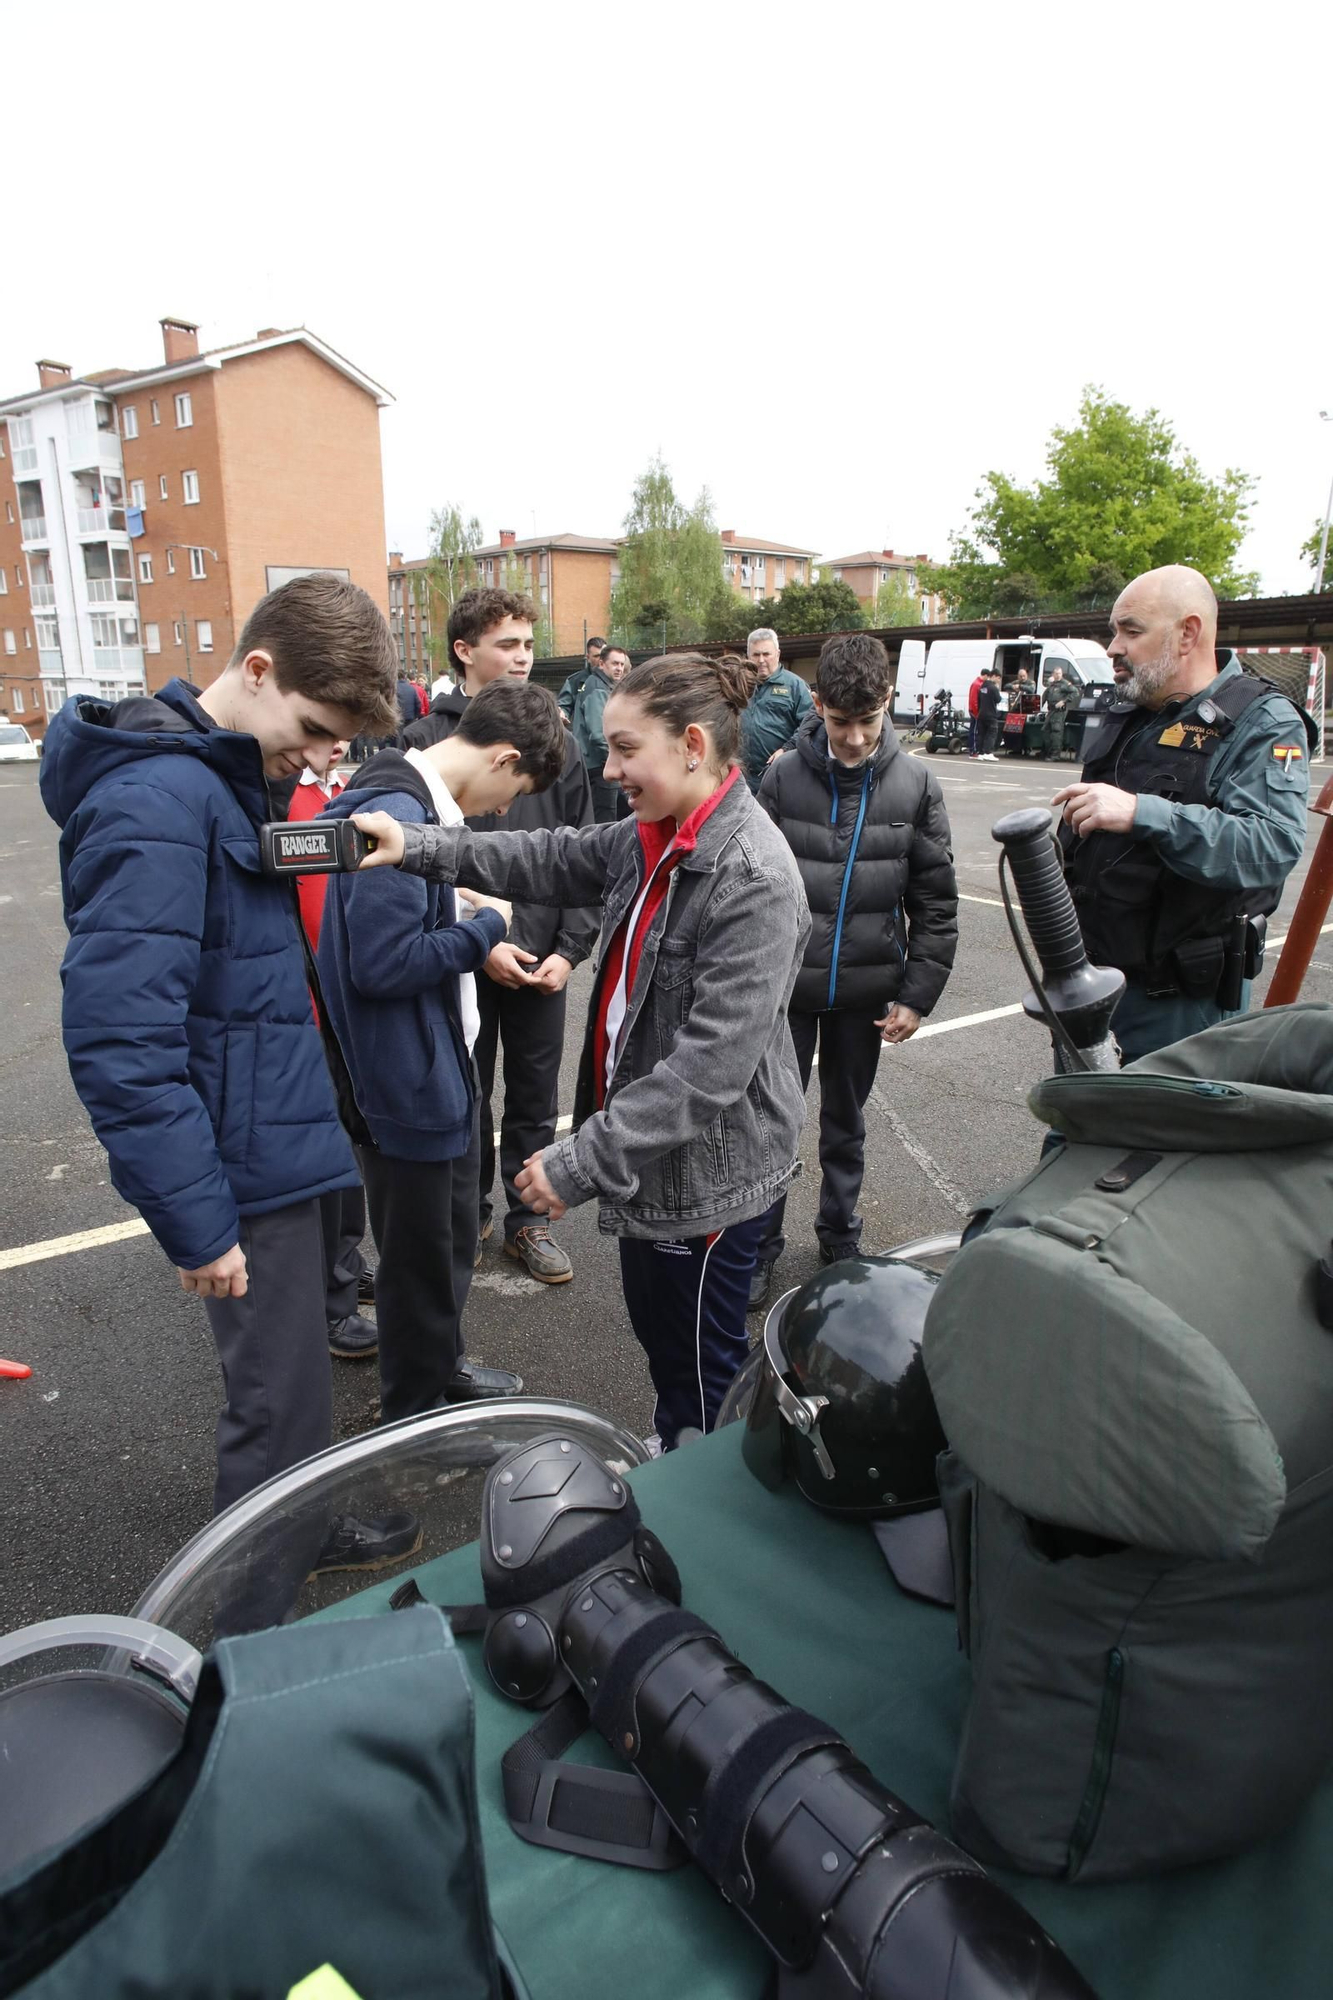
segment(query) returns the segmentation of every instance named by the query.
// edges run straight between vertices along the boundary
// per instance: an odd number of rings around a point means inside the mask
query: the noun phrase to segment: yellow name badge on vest
[[[1178,722],[1166,727],[1157,740],[1159,745],[1167,747],[1183,747],[1196,751],[1205,751],[1211,748],[1216,740],[1216,731],[1192,722]]]

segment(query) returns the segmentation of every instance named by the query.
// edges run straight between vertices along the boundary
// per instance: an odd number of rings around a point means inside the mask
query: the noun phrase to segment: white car
[[[0,722],[0,763],[21,762],[37,762],[40,754],[38,745],[32,740],[25,726],[8,722]]]

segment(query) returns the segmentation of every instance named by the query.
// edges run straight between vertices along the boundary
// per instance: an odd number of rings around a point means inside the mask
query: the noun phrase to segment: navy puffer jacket
[[[70,937],[62,968],[64,1041],[73,1081],[109,1157],[113,1184],[140,1212],[173,1264],[192,1270],[212,1261],[238,1242],[238,1217],[274,1210],[358,1181],[312,1014],[291,886],[260,873],[258,828],[272,813],[256,740],[215,726],[184,681],[173,680],[156,696],[107,706],[75,697],[48,728],[40,782],[43,802],[58,825],[65,915]]]
[[[903,753],[888,718],[875,753],[861,766],[849,769],[829,757],[826,728],[816,712],[804,723],[793,748],[765,770],[758,801],[781,828],[795,856],[813,921],[791,1004],[796,1011],[819,1012],[834,1008],[866,1010],[878,1019],[895,1000],[926,1016],[938,1001],[953,965],[957,944],[957,893],[948,820],[938,782],[920,760]]]

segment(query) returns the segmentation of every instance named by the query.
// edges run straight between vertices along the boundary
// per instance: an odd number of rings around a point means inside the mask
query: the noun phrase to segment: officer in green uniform
[[[1125,971],[1128,984],[1112,1023],[1124,1060],[1132,1060],[1247,1008],[1250,984],[1242,976],[1246,923],[1276,909],[1287,876],[1301,855],[1305,839],[1309,744],[1303,713],[1268,683],[1244,673],[1234,657],[1218,672],[1216,599],[1206,580],[1191,568],[1172,566],[1148,572],[1125,588],[1113,609],[1111,650],[1118,700],[1087,720],[1082,779],[1056,793],[1066,871],[1090,959]]]
[[[1043,699],[1047,710],[1046,753],[1049,758],[1058,759],[1064,756],[1066,711],[1079,701],[1079,692],[1071,681],[1065,679],[1061,667],[1053,663],[1047,674]]]
[[[742,757],[746,778],[752,792],[757,793],[766,765],[794,743],[799,727],[814,710],[810,690],[802,678],[781,666],[778,635],[771,628],[760,628],[750,633],[747,643],[747,655],[758,676],[758,684],[742,716]]]

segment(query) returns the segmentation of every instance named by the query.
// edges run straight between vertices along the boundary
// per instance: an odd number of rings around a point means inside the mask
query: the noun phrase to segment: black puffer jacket
[[[791,1003],[793,1010],[866,1009],[879,1018],[893,1000],[927,1015],[939,999],[953,965],[957,943],[957,893],[948,820],[938,783],[921,761],[902,753],[889,721],[874,756],[860,767],[846,768],[830,758],[824,723],[812,714],[800,730],[795,747],[766,769],[758,799],[785,835],[796,859],[811,911],[812,926]]]
[[[543,793],[518,795],[502,818],[492,814],[469,816],[464,823],[475,832],[589,826],[594,823],[591,789],[584,761],[572,736],[567,733],[564,768],[559,779]],[[558,909],[515,902],[508,941],[542,959],[556,951],[576,967],[589,955],[599,933],[600,909]],[[402,739],[404,746],[424,750],[453,734],[470,698],[458,688],[436,697],[428,714],[405,729]]]

